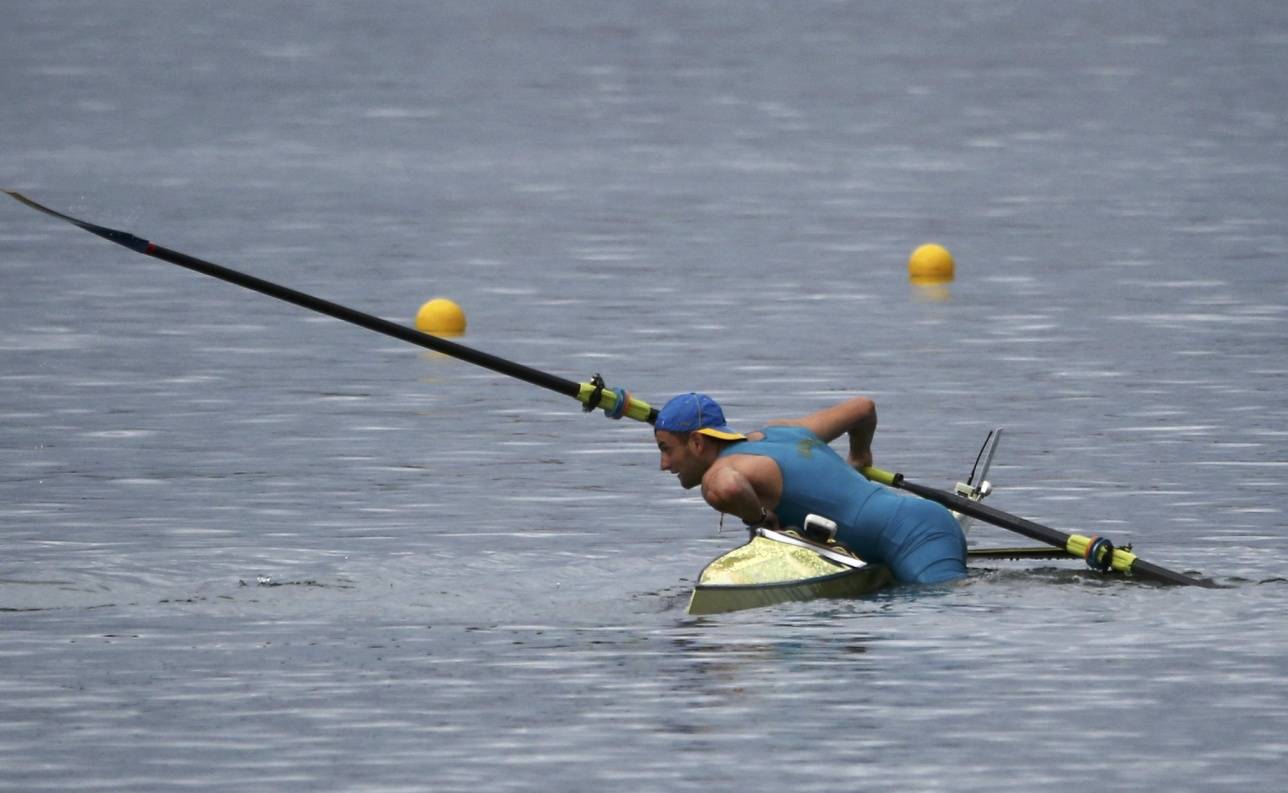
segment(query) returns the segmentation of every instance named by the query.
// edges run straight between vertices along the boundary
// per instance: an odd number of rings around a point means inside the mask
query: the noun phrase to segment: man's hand
[[[771,510],[762,507],[763,511],[763,518],[753,523],[747,525],[752,526],[759,526],[773,530],[780,530],[781,528],[777,515]]]

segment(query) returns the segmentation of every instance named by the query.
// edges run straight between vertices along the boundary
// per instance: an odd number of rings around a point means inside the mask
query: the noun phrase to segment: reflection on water
[[[915,299],[925,302],[946,302],[951,300],[951,279],[917,278],[909,278],[909,282],[912,286],[912,293]]]

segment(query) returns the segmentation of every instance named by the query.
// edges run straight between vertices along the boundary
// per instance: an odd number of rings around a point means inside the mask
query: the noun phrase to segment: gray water
[[[1178,589],[1097,577],[1076,561],[980,562],[965,585],[690,619],[683,611],[696,573],[741,535],[660,471],[646,426],[585,415],[564,397],[140,256],[3,199],[0,235],[0,790],[1084,790],[1280,790],[1288,730],[1285,604],[1288,340],[1288,7],[1278,2],[977,2],[935,3],[5,3],[0,35],[0,183],[62,210],[403,323],[431,296],[453,297],[471,320],[463,343],[578,381],[596,372],[656,405],[679,390],[708,390],[743,428],[864,392],[879,401],[878,464],[939,487],[964,477],[989,427],[1005,426],[990,504],[1066,531],[1106,534],[1159,564],[1212,577],[1224,589]],[[955,252],[958,279],[936,292],[907,283],[907,254],[929,240]],[[1025,543],[1000,529],[976,525],[972,545]]]

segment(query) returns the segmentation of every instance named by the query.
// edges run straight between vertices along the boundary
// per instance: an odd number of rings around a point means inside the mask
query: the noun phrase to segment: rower
[[[929,500],[904,497],[866,479],[858,470],[872,465],[871,441],[877,425],[875,404],[865,397],[856,397],[800,418],[775,420],[762,429],[744,435],[728,427],[721,406],[706,394],[690,393],[674,397],[658,413],[655,428],[661,468],[676,475],[686,490],[701,485],[703,497],[714,509],[754,525],[802,527],[808,514],[823,515],[837,524],[836,540],[870,563],[886,565],[900,582],[935,583],[959,579],[966,575],[966,543],[960,526],[947,509]],[[848,459],[841,456],[827,444],[845,434],[849,439]]]

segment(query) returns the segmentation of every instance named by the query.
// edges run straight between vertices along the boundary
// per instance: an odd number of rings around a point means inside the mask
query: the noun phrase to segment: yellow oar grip
[[[1073,556],[1086,559],[1089,547],[1098,538],[1079,535],[1070,535],[1065,550]],[[1129,551],[1114,547],[1111,565],[1112,569],[1125,573],[1130,572],[1137,556]],[[1097,562],[1101,560],[1087,560]]]
[[[868,479],[888,486],[894,486],[897,474],[870,466],[860,469],[860,473]]]
[[[592,409],[599,408],[611,413],[617,406],[618,398],[616,392],[600,387],[600,397],[597,405],[589,405],[597,386],[590,383],[580,383],[580,388],[577,398],[584,405],[588,405]],[[627,394],[628,401],[623,415],[642,422],[647,422],[652,410],[650,404]]]
[[[630,397],[624,415],[633,419],[647,423],[652,412],[652,407],[646,402]]]

